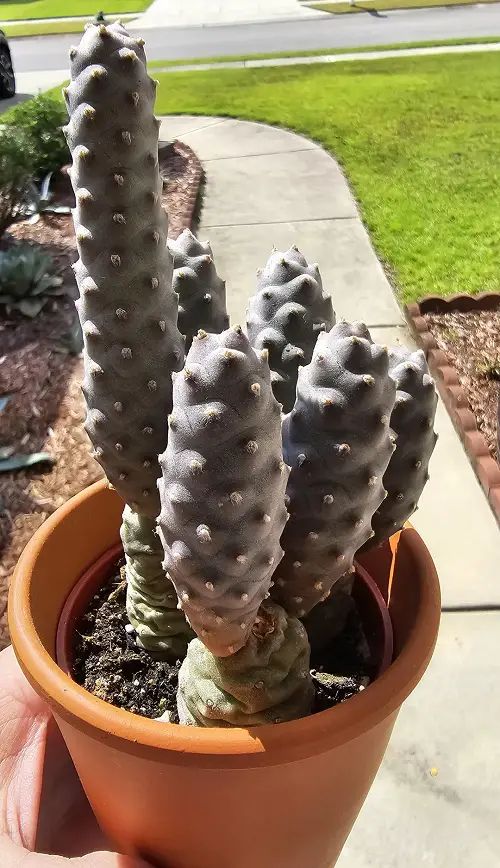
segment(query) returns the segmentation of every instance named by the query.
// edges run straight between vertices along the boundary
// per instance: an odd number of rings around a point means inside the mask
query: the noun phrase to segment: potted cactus
[[[316,266],[309,266],[297,249],[270,255],[249,308],[248,338],[239,324],[228,328],[224,285],[217,273],[210,248],[188,233],[167,244],[168,219],[160,207],[154,84],[147,74],[143,43],[117,24],[89,26],[78,48],[71,49],[72,80],[65,92],[76,206],[78,308],[84,335],[86,429],[107,477],[63,506],[35,535],[20,560],[11,588],[10,623],[15,650],[27,677],[52,708],[98,820],[117,848],[171,868],[321,867],[335,863],[380,764],[402,702],[418,682],[431,657],[439,622],[439,587],[433,565],[416,532],[405,525],[424,486],[434,441],[435,390],[422,354],[378,346],[363,323],[337,322]],[[125,558],[127,638],[154,660],[180,661],[176,724],[166,714],[159,720],[114,707],[71,680],[76,619],[113,573],[122,552]],[[316,714],[310,646],[322,647],[343,627],[346,603],[355,606],[367,635],[379,632],[378,678],[347,701]]]

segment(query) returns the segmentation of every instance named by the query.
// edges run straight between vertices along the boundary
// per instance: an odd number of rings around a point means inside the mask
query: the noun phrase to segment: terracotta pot
[[[375,552],[363,556],[362,562],[388,600],[394,635],[394,662],[372,685],[340,706],[298,721],[252,729],[202,729],[158,723],[115,708],[93,696],[72,681],[56,664],[56,637],[58,621],[66,599],[84,571],[116,543],[122,508],[118,496],[99,482],[63,506],[37,532],[21,556],[10,590],[10,626],[15,652],[26,675],[37,692],[50,704],[99,822],[119,850],[131,854],[141,854],[168,868],[333,868],[380,765],[401,704],[418,683],[432,655],[440,618],[439,584],[431,558],[416,532],[409,527]]]

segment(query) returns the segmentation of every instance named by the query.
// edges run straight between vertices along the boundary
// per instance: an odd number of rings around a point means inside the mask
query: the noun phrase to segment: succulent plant
[[[390,375],[397,387],[395,404],[390,419],[390,426],[397,439],[397,446],[382,480],[388,495],[375,512],[372,519],[374,536],[365,543],[365,549],[378,544],[400,529],[416,509],[421,494],[428,479],[428,466],[437,438],[434,428],[437,400],[437,395],[434,382],[430,375],[424,352],[420,350],[412,352],[402,347],[391,350],[389,357]]]
[[[276,715],[284,719],[310,709],[312,691],[307,663],[308,647],[305,630],[278,606],[260,607],[269,594],[273,572],[282,555],[279,539],[287,518],[284,500],[288,470],[282,459],[280,408],[272,393],[266,351],[258,356],[238,326],[216,336],[201,331],[194,340],[183,371],[175,376],[173,405],[167,451],[160,459],[164,475],[159,487],[162,505],[158,528],[165,548],[165,566],[176,588],[180,604],[201,642],[191,643],[180,673],[179,714],[185,722],[220,720],[228,724],[246,720],[247,726]],[[273,659],[282,666],[265,678],[260,675]],[[218,671],[217,686],[211,677]]]
[[[331,302],[322,289],[317,266],[309,266],[297,249],[273,254],[259,277],[258,292],[249,307],[249,341],[239,326],[226,330],[225,288],[216,271],[209,246],[187,232],[170,245],[175,271],[167,247],[167,218],[161,209],[158,163],[158,123],[153,115],[154,86],[147,74],[142,40],[133,39],[119,23],[109,27],[90,24],[78,48],[71,49],[72,81],[65,93],[70,115],[67,136],[73,159],[72,178],[76,199],[75,224],[79,257],[75,270],[80,293],[78,305],[84,336],[86,424],[97,457],[125,503],[121,533],[126,560],[127,612],[139,645],[161,658],[184,658],[179,673],[178,711],[181,723],[206,726],[250,726],[293,719],[311,713],[314,691],[310,670],[310,645],[302,617],[320,640],[347,611],[355,553],[364,545],[402,522],[423,487],[435,437],[432,426],[436,398],[421,355],[389,351],[374,343],[365,324],[335,323]],[[343,589],[344,611],[330,599],[327,611],[316,604],[327,599],[333,586]],[[191,344],[186,359],[177,321]]]
[[[371,518],[385,497],[382,479],[396,444],[389,426],[390,415],[394,405],[396,386],[389,374],[388,348],[374,344],[365,325],[361,323],[350,324],[342,320],[329,333],[320,334],[311,362],[299,372],[295,407],[283,421],[283,448],[285,461],[292,467],[287,488],[290,516],[281,540],[285,555],[276,572],[273,596],[290,613],[302,618],[319,602],[327,598],[333,585],[352,568],[355,554],[372,533]]]
[[[125,547],[129,593],[128,614],[142,644],[165,650],[171,642],[173,655],[179,645],[179,634],[173,633],[169,602],[171,587],[163,574],[155,524],[160,508],[156,482],[160,472],[157,457],[167,444],[167,416],[172,400],[171,373],[183,366],[183,341],[177,327],[177,300],[172,288],[172,262],[166,246],[168,220],[160,204],[161,183],[158,166],[158,122],[154,115],[155,83],[148,77],[142,40],[133,39],[118,22],[108,27],[90,25],[77,48],[70,49],[71,82],[64,92],[70,119],[65,131],[73,162],[71,176],[76,202],[74,218],[79,259],[74,268],[80,294],[77,305],[83,329],[85,374],[83,389],[87,404],[86,428],[94,447],[94,455],[129,508],[124,513],[122,536]],[[150,630],[151,617],[142,618],[148,606],[166,615],[163,620],[158,616]],[[191,634],[184,623],[184,648]]]
[[[229,322],[226,310],[226,293],[225,282],[218,277],[211,248],[208,242],[201,242],[186,228],[177,239],[168,241],[168,247],[173,259],[174,268],[173,279],[173,289],[179,296],[178,328],[185,337],[187,352],[193,340],[199,329],[212,333],[219,333],[227,329]]]
[[[318,265],[310,266],[295,245],[285,253],[273,252],[264,268],[257,272],[257,294],[251,298],[247,315],[247,326],[250,342],[257,350],[268,349],[272,387],[276,398],[283,406],[284,413],[290,411],[294,405],[299,367],[309,363],[319,333],[330,329],[335,321],[331,298],[323,291]]]
[[[25,218],[29,218],[28,223],[35,224],[41,220],[44,214],[49,213],[70,214],[72,210],[70,206],[54,204],[52,201],[53,196],[50,189],[53,172],[49,172],[43,179],[38,187],[33,180],[29,183],[27,192],[26,201],[20,210],[20,215]]]
[[[0,251],[0,306],[3,306],[8,315],[18,312],[25,316],[32,318],[36,317],[47,303],[66,293],[62,279],[51,274],[53,263],[51,257],[36,248],[26,245]]]

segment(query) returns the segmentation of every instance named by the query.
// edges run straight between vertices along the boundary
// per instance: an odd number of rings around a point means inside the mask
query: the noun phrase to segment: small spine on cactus
[[[215,657],[198,638],[192,641],[179,673],[178,707],[180,724],[208,727],[253,726],[288,721],[308,715],[311,711],[314,692],[309,666],[310,651],[305,628],[297,619],[289,617],[281,607],[269,601],[261,606],[258,617],[244,647],[232,656],[221,658]]]
[[[178,326],[186,341],[186,352],[190,348],[193,338],[200,329],[212,333],[220,333],[228,328],[229,324],[226,308],[226,291],[225,282],[218,276],[209,242],[200,242],[189,229],[185,229],[176,240],[169,240],[168,248],[173,259],[174,270],[173,275],[173,288],[179,298]]]
[[[388,496],[377,509],[372,520],[374,534],[364,545],[365,550],[379,544],[401,528],[418,507],[418,502],[429,476],[428,469],[437,438],[434,427],[437,404],[437,394],[434,382],[430,375],[424,352],[420,350],[414,352],[398,347],[391,350],[389,357],[389,373],[396,386],[396,400],[390,419],[390,426],[396,438],[396,447],[383,478],[383,484]]]
[[[264,269],[257,272],[257,293],[250,300],[247,316],[247,327],[250,343],[258,350],[268,350],[272,386],[276,399],[282,404],[284,412],[291,410],[294,403],[299,366],[308,365],[319,333],[330,330],[335,321],[331,298],[323,291],[321,279],[317,265],[310,266],[296,247],[292,247],[285,253],[273,251]]]
[[[297,386],[297,398],[292,412],[283,420],[283,445],[285,461],[292,467],[287,488],[290,516],[281,541],[285,555],[276,572],[273,596],[290,614],[303,617],[318,603],[327,599],[334,584],[353,568],[354,554],[371,535],[371,518],[385,497],[382,479],[394,449],[394,438],[388,424],[395,398],[395,385],[389,374],[388,349],[374,344],[365,325],[361,323],[350,324],[343,321],[319,337],[311,362],[300,371]]]

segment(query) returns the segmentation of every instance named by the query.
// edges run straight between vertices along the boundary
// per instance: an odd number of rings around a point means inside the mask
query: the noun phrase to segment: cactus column
[[[330,330],[335,321],[331,298],[323,291],[318,265],[309,266],[297,247],[292,247],[285,253],[273,252],[264,268],[257,272],[258,293],[250,299],[247,315],[247,328],[250,342],[257,350],[268,349],[272,386],[275,397],[282,404],[284,412],[289,412],[294,404],[299,366],[309,364],[319,332]]]
[[[294,409],[283,421],[283,445],[285,461],[292,467],[287,488],[290,517],[281,540],[285,555],[276,573],[273,596],[290,613],[302,618],[319,602],[327,598],[332,587],[352,566],[355,553],[372,534],[371,518],[385,497],[382,479],[395,446],[389,426],[390,415],[394,405],[396,387],[388,372],[389,362],[387,348],[374,344],[365,325],[340,322],[327,334],[320,335],[310,364],[300,370]]]
[[[383,478],[387,496],[375,513],[372,520],[374,536],[365,543],[364,549],[377,545],[401,528],[417,507],[418,501],[428,478],[428,468],[437,438],[434,428],[437,400],[437,395],[434,382],[430,375],[423,350],[412,352],[403,347],[391,350],[389,358],[390,374],[397,388],[395,405],[391,415],[390,426],[397,438],[396,447]]]
[[[155,519],[159,512],[157,457],[167,442],[166,416],[172,401],[171,372],[182,367],[183,343],[177,328],[177,301],[172,289],[172,263],[166,247],[168,223],[160,202],[161,184],[158,167],[158,122],[154,115],[155,83],[148,77],[142,40],[131,38],[120,24],[108,26],[89,25],[78,47],[70,50],[71,82],[64,92],[70,118],[66,133],[73,160],[71,175],[76,201],[74,219],[79,259],[74,268],[80,294],[77,305],[84,335],[84,392],[87,404],[86,428],[94,447],[94,455],[125,502],[122,531],[129,585],[127,609],[141,644],[176,656],[185,648],[190,634],[180,612],[176,612],[172,589],[161,569],[161,547],[155,532]]]
[[[211,248],[208,242],[201,242],[186,228],[177,239],[168,242],[168,247],[174,262],[173,288],[179,297],[178,327],[186,339],[186,353],[189,349],[193,338],[200,329],[213,333],[220,333],[228,328],[229,322],[226,309],[226,293],[225,282],[218,276],[214,262]]]
[[[279,541],[287,516],[284,500],[288,469],[282,459],[280,406],[272,394],[266,351],[258,357],[238,325],[218,336],[200,332],[194,340],[183,371],[175,375],[173,408],[167,450],[160,460],[164,476],[159,485],[162,507],[158,524],[165,548],[165,565],[175,585],[180,604],[199,638],[191,643],[180,674],[179,710],[182,722],[229,725],[245,721],[245,725],[308,713],[313,696],[308,667],[309,650],[305,629],[278,606],[265,603],[275,568],[283,554]]]

